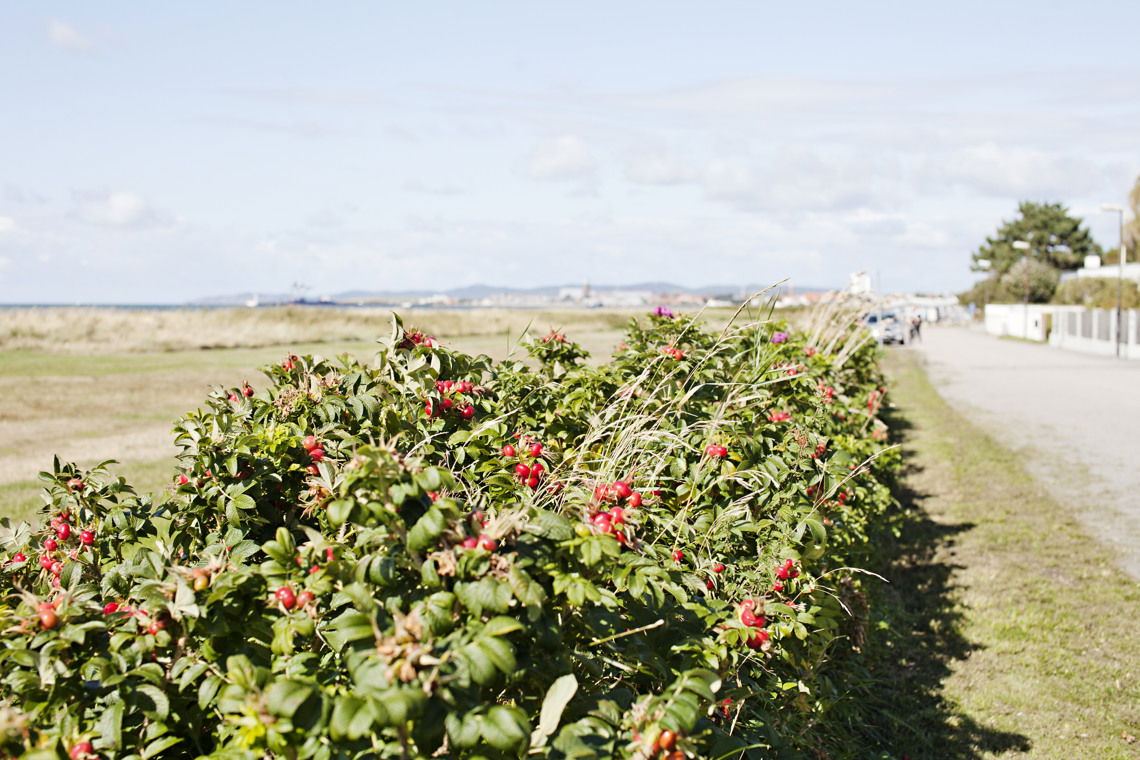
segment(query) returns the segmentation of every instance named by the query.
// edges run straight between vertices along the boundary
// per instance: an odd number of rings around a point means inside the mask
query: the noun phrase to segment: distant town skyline
[[[1105,249],[1116,246],[1116,218],[1098,211],[1101,203],[1121,203],[1140,171],[1135,129],[1140,120],[1139,8],[1099,0],[1081,5],[964,2],[948,7],[821,3],[798,7],[732,2],[699,7],[678,2],[548,5],[514,2],[314,7],[291,3],[110,6],[72,2],[0,5],[0,62],[9,74],[0,88],[7,117],[0,125],[0,302],[184,302],[224,293],[285,292],[301,281],[315,294],[352,290],[447,290],[477,283],[516,287],[665,280],[692,287],[713,283],[793,281],[804,286],[843,287],[851,271],[868,270],[886,291],[958,291],[970,286],[969,253],[1025,200],[1063,202],[1087,223]]]

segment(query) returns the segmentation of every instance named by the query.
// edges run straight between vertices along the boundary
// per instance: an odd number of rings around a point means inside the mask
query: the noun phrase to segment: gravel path
[[[1121,567],[1140,579],[1140,361],[1127,361],[1063,351],[1051,347],[995,338],[977,329],[930,327],[924,329],[924,341],[909,348],[925,355],[931,379],[946,400],[980,424],[989,434],[1024,457],[1028,470],[1054,492],[1061,503],[1072,504],[1091,534],[1116,549]]]

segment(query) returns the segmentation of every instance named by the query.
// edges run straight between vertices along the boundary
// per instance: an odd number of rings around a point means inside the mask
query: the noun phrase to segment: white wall
[[[1072,307],[1057,307],[1049,339],[1050,345],[1069,350],[1111,356],[1116,355],[1116,310],[1090,310],[1076,306]],[[1140,311],[1132,310],[1122,313],[1123,330],[1121,345],[1121,357],[1140,360]]]
[[[1031,304],[1027,307],[1021,304],[988,304],[985,308],[985,330],[991,334],[999,336],[1008,336],[1044,342],[1047,336],[1046,329],[1047,315],[1052,313],[1056,306]]]

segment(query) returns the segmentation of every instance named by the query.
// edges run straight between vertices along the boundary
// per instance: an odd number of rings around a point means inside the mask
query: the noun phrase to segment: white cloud
[[[15,221],[10,217],[4,216],[0,216],[0,233],[4,233],[15,229]]]
[[[404,191],[433,196],[452,196],[463,195],[465,192],[462,188],[452,184],[438,184],[426,183],[419,180],[406,180],[403,185]]]
[[[742,203],[751,203],[758,200],[761,190],[760,181],[751,167],[738,161],[717,160],[710,163],[703,172],[703,186],[708,197],[715,200],[724,200]]]
[[[88,223],[106,226],[128,228],[147,228],[171,226],[175,220],[168,214],[154,208],[139,195],[124,191],[116,191],[86,195],[80,204],[79,217]]]
[[[926,183],[937,183],[947,182],[961,184],[980,193],[1001,197],[1031,197],[1038,198],[1054,196],[1068,197],[1099,189],[1104,183],[1101,170],[1089,162],[1031,148],[1016,146],[1005,147],[990,141],[965,147],[941,158],[933,159],[926,167]]]
[[[627,179],[638,184],[649,185],[673,185],[694,182],[700,178],[700,170],[683,163],[671,156],[663,153],[655,153],[640,156],[633,159],[626,165],[625,172]]]
[[[728,159],[722,158],[709,162],[701,174],[700,183],[709,200],[725,203],[740,211],[789,211],[819,209],[845,210],[857,208],[890,198],[892,194],[891,183],[897,184],[898,170],[890,160],[875,160],[847,155],[821,155],[813,149],[790,145],[760,160],[746,157]]]
[[[52,20],[48,26],[48,37],[51,43],[62,49],[74,52],[90,52],[93,48],[91,41],[72,26],[57,20]]]
[[[566,135],[544,140],[536,145],[529,158],[528,173],[533,180],[577,180],[591,177],[596,169],[597,164],[587,144],[581,138],[574,135]]]

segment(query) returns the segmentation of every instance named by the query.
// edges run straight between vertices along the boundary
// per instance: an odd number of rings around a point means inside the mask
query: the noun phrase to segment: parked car
[[[892,343],[906,344],[908,335],[908,325],[899,313],[892,311],[881,311],[868,314],[863,319],[863,324],[871,331],[872,335],[880,345]]]

